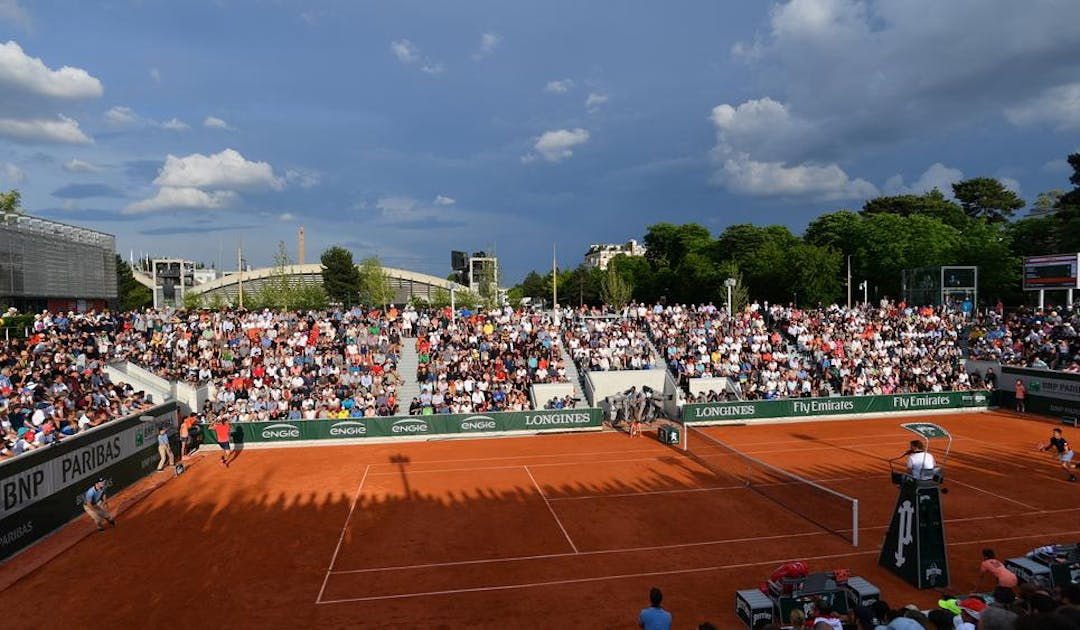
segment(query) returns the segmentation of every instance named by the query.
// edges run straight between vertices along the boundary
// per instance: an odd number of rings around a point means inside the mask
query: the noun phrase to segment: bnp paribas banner
[[[1002,395],[1001,405],[1011,409],[1015,403],[1016,381],[1022,382],[1027,390],[1025,411],[1050,415],[1069,416],[1080,416],[1080,374],[1043,369],[1021,368],[1003,366],[998,384]]]
[[[287,420],[275,422],[233,423],[232,428],[232,440],[238,443],[251,443],[358,438],[420,437],[430,435],[508,432],[535,432],[597,429],[602,426],[602,412],[598,408],[583,409],[541,410],[518,412],[500,412],[485,414],[449,414],[422,416],[405,416],[327,420]],[[204,441],[210,443],[216,441],[210,426],[203,426]]]
[[[787,399],[758,401],[740,401],[720,403],[690,404],[684,406],[682,420],[687,424],[739,420],[823,416],[893,412],[913,412],[963,408],[984,408],[991,405],[991,392],[983,391],[955,392],[816,398]]]

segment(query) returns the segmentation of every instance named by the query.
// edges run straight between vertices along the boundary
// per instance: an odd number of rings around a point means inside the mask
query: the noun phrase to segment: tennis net
[[[822,528],[849,540],[853,546],[858,546],[859,530],[858,525],[859,503],[857,499],[843,494],[818,483],[782,469],[740,451],[692,426],[684,425],[683,449],[689,457],[721,478],[736,479],[754,491]]]

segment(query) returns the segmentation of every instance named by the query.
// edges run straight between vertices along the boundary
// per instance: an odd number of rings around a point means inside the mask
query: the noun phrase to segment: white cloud
[[[165,186],[160,189],[154,197],[133,203],[124,208],[123,213],[128,214],[140,214],[163,210],[189,209],[204,210],[220,209],[230,205],[237,197],[235,192],[228,190],[208,192],[196,188],[186,187],[175,187]]]
[[[101,97],[103,90],[101,82],[82,69],[64,66],[57,70],[51,70],[38,58],[29,57],[15,41],[0,44],[0,87],[5,91],[18,91],[58,99],[77,99]]]
[[[0,162],[0,189],[20,184],[27,179],[26,173],[16,165],[5,162]]]
[[[392,41],[390,46],[390,50],[401,63],[407,65],[414,65],[419,64],[422,72],[431,75],[441,74],[445,70],[445,66],[440,62],[434,61],[421,55],[419,48],[414,45],[410,40],[404,39]]]
[[[180,188],[219,189],[267,189],[280,190],[284,185],[284,181],[275,174],[270,163],[248,161],[238,152],[232,149],[225,149],[219,153],[211,155],[193,154],[183,157],[168,155],[164,164],[153,183],[158,186]]]
[[[308,189],[319,185],[321,181],[321,175],[317,172],[298,169],[289,169],[285,171],[285,179],[288,184],[298,186],[301,188]]]
[[[866,180],[850,177],[836,164],[819,165],[807,164],[788,166],[781,162],[766,162],[753,160],[745,152],[723,158],[720,170],[714,179],[734,192],[754,196],[768,196],[791,197],[808,196],[819,200],[866,199],[877,196],[879,192],[875,186]]]
[[[1044,125],[1053,128],[1057,131],[1080,131],[1080,82],[1048,88],[1034,98],[1018,106],[1006,109],[1005,114],[1007,119],[1015,125]]]
[[[80,128],[78,122],[61,114],[56,120],[48,120],[38,119],[26,120],[7,118],[0,118],[0,136],[21,142],[34,143],[40,142],[45,143],[86,144],[93,142]]]
[[[62,168],[64,171],[72,173],[89,173],[98,172],[102,169],[100,167],[91,163],[74,158],[63,164]]]
[[[862,199],[878,195],[878,189],[866,180],[849,176],[838,164],[826,161],[804,160],[786,160],[791,144],[803,144],[813,134],[808,123],[792,115],[786,105],[768,97],[747,101],[737,106],[725,104],[714,107],[710,117],[717,134],[717,143],[712,153],[719,168],[712,180],[736,193],[757,196],[808,196],[818,200]]]
[[[175,117],[161,124],[161,128],[169,130],[178,131],[188,130],[191,126]]]
[[[567,78],[566,79],[554,80],[548,82],[544,88],[544,92],[551,93],[556,93],[560,94],[568,92],[573,86],[575,82],[571,79]]]
[[[279,215],[279,220],[284,221],[291,221],[295,219],[295,216],[291,213],[286,212]]]
[[[141,123],[140,117],[136,114],[132,108],[124,106],[114,106],[105,112],[105,117],[108,122],[115,125],[133,125]]]
[[[418,49],[407,39],[399,39],[391,42],[390,48],[392,52],[401,63],[406,64],[413,64],[419,62],[421,58]]]
[[[423,205],[416,199],[405,196],[387,196],[377,199],[375,206],[380,212],[381,218],[389,222],[401,223],[406,222],[413,222],[432,218],[438,215],[439,211],[432,207]]]
[[[434,205],[439,206],[447,206],[455,204],[457,202],[454,198],[439,194],[441,195],[437,195],[433,201]]]
[[[502,39],[500,34],[493,32],[486,32],[481,35],[480,48],[478,52],[473,55],[473,60],[479,60],[484,58],[493,54]]]
[[[543,134],[536,140],[533,148],[535,152],[522,157],[522,161],[527,163],[533,161],[538,157],[550,162],[559,162],[572,156],[574,148],[588,141],[590,134],[586,129],[576,128],[572,130],[563,129],[548,131]]]
[[[161,74],[159,68],[151,68],[149,72],[150,77],[155,83],[160,84],[161,82]]]
[[[1022,193],[1020,182],[1015,178],[1004,176],[1000,176],[996,178],[1004,187],[1019,195]]]
[[[585,102],[586,108],[590,111],[596,111],[601,106],[607,103],[609,99],[607,95],[600,93],[593,92],[588,95]]]
[[[9,22],[28,30],[32,27],[32,21],[28,12],[19,4],[18,0],[0,0],[0,21],[4,21]]]
[[[962,170],[948,167],[939,162],[931,165],[920,175],[918,179],[909,185],[905,184],[902,176],[898,174],[888,179],[885,184],[884,192],[889,195],[915,194],[920,195],[928,192],[936,188],[946,197],[953,198],[952,184],[965,179]]]
[[[220,118],[212,116],[207,116],[203,122],[203,126],[207,128],[229,130],[233,129],[227,122]]]

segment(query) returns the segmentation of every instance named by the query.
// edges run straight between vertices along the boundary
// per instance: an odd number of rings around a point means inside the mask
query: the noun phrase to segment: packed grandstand
[[[207,411],[235,422],[531,410],[530,386],[568,381],[568,361],[580,372],[646,369],[665,365],[683,388],[683,402],[963,391],[994,386],[964,368],[965,358],[991,358],[1006,364],[1077,371],[1076,315],[1066,311],[1020,311],[1005,315],[995,308],[977,315],[884,301],[874,305],[816,308],[752,304],[733,314],[712,305],[630,305],[616,312],[584,307],[544,313],[506,307],[456,315],[445,309],[336,310],[321,312],[170,311],[38,313],[24,336],[14,335],[2,342],[0,381],[4,457],[25,452],[150,405],[148,397],[128,384],[111,381],[105,365],[128,360],[168,380],[208,385],[212,396]],[[690,394],[691,379],[725,376],[730,388]],[[398,364],[406,343],[417,353],[416,373],[402,374]],[[575,405],[572,396],[538,401],[537,407],[561,408]],[[420,394],[404,402],[398,396],[407,380],[415,383]]]

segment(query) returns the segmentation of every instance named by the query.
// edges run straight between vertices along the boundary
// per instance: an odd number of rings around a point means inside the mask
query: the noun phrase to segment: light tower
[[[305,236],[304,227],[300,226],[298,230],[298,264],[302,265],[305,264]]]

